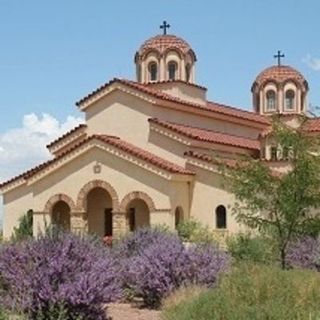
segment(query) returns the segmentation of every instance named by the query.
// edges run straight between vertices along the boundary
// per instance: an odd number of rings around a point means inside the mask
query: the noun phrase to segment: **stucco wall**
[[[21,186],[3,195],[4,212],[3,219],[3,232],[4,238],[8,239],[11,235],[15,227],[19,226],[19,219],[29,210],[34,209],[33,205],[33,201],[31,188]]]
[[[149,126],[148,119],[153,117],[172,122],[181,123],[187,125],[231,134],[251,138],[258,138],[259,130],[228,122],[214,119],[205,116],[201,116],[177,110],[155,106],[148,102],[117,90],[111,93],[106,97],[100,100],[86,110],[86,119],[88,127],[87,131],[89,135],[94,133],[115,135],[134,144],[142,147],[148,149]]]
[[[218,206],[221,205],[225,206],[227,210],[227,230],[231,233],[235,233],[242,230],[241,226],[236,222],[234,216],[232,216],[231,211],[235,200],[233,194],[226,190],[225,186],[223,184],[223,179],[221,175],[213,172],[193,167],[193,168],[197,173],[197,180],[194,182],[192,190],[192,202],[190,216],[195,219],[202,222],[202,223],[215,230],[216,228],[216,218],[215,211]]]

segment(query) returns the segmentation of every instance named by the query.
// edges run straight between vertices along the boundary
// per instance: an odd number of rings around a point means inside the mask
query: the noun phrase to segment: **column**
[[[84,212],[72,212],[70,218],[70,231],[76,234],[84,234],[88,233],[88,229],[87,220],[85,220],[85,217],[86,213]]]
[[[115,238],[119,238],[126,233],[128,229],[127,230],[126,213],[124,212],[113,212],[113,222],[112,220],[113,226],[113,237]]]
[[[163,55],[160,59],[159,72],[159,80],[162,81],[166,80],[166,68],[165,63]]]
[[[186,66],[185,61],[186,60],[182,59],[180,65],[180,72],[179,77],[180,77],[179,79],[183,81],[186,81]]]

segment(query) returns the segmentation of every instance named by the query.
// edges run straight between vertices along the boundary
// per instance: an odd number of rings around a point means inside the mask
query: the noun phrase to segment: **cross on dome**
[[[170,28],[170,24],[169,24],[164,20],[162,25],[160,25],[160,29],[163,29],[163,35],[166,35],[167,33],[167,29],[168,29]]]
[[[278,62],[278,66],[281,66],[281,58],[283,58],[286,56],[283,54],[281,54],[281,50],[278,50],[277,55],[274,55],[274,58],[277,58]]]

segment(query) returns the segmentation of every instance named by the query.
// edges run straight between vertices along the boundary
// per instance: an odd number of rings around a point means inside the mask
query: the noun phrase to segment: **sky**
[[[309,101],[314,109],[320,105],[320,46],[319,41],[320,19],[320,0],[200,0],[196,1],[182,0],[165,0],[159,1],[143,0],[127,1],[89,0],[57,0],[53,1],[33,0],[0,0],[0,118],[0,182],[50,157],[45,145],[83,120],[83,115],[76,109],[75,102],[102,84],[115,77],[135,79],[135,71],[133,58],[136,51],[146,39],[160,33],[159,25],[166,19],[171,25],[169,32],[185,38],[197,54],[196,82],[207,87],[209,99],[251,110],[250,88],[257,74],[267,67],[275,63],[273,56],[279,49],[285,53],[283,64],[291,65],[303,73],[310,85]],[[0,198],[0,220],[2,208]]]

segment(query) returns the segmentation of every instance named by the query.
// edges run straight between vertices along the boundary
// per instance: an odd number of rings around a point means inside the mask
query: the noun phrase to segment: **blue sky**
[[[48,155],[39,144],[53,138],[82,119],[73,103],[112,77],[134,78],[133,54],[144,40],[160,32],[158,25],[165,19],[172,25],[170,32],[185,38],[192,46],[198,57],[196,76],[198,83],[207,86],[209,98],[221,102],[251,109],[250,87],[257,74],[264,68],[275,63],[273,56],[279,48],[285,53],[284,63],[294,66],[304,74],[310,85],[309,101],[314,105],[320,105],[320,50],[318,33],[320,29],[320,2],[316,0],[303,1],[297,0],[237,0],[232,1],[202,0],[195,1],[175,0],[150,1],[64,0],[46,1],[40,0],[0,0],[0,106],[1,110],[0,127],[0,180],[17,173],[38,161],[45,159]]]

